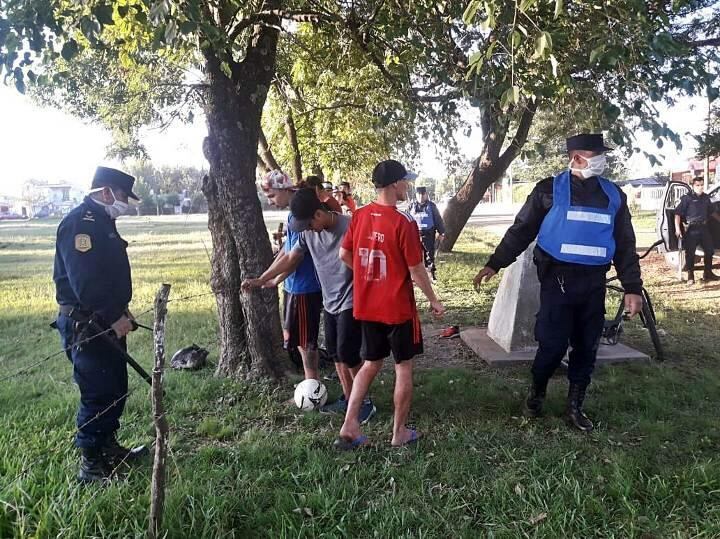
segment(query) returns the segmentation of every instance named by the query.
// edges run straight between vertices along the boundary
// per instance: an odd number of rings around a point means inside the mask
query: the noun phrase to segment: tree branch
[[[322,21],[330,22],[331,21],[326,14],[301,10],[289,10],[274,9],[261,11],[239,21],[228,34],[229,42],[233,42],[241,33],[245,29],[256,24],[277,25],[279,20],[286,20],[298,22],[307,22],[316,23]]]
[[[695,48],[710,46],[712,47],[716,47],[720,46],[720,36],[715,38],[711,38],[700,40],[696,40],[687,42],[688,45]]]
[[[499,159],[500,165],[505,170],[517,156],[527,140],[528,134],[534,118],[538,105],[537,99],[530,102],[527,107],[523,110],[517,130],[510,144],[502,154]]]

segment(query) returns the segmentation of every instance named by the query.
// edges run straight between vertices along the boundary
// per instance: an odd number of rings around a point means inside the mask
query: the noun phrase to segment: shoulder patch
[[[92,244],[90,236],[86,234],[77,234],[74,239],[75,249],[80,252],[85,253],[92,249]]]

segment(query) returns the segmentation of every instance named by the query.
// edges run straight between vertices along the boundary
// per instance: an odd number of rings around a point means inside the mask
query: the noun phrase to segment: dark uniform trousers
[[[77,424],[76,445],[80,448],[100,448],[105,440],[119,429],[121,416],[124,409],[128,387],[127,362],[103,337],[98,337],[66,352],[73,365],[73,373],[74,379],[80,390],[80,403],[77,415]],[[57,320],[57,326],[61,336],[63,347],[67,349],[77,338],[74,321],[66,315],[60,314]],[[107,334],[121,349],[126,350],[126,339],[117,339],[113,331]]]
[[[431,230],[421,232],[421,242],[427,254],[427,257],[425,263],[426,268],[432,271],[435,271],[435,253],[436,233],[436,229],[432,228]]]
[[[714,249],[713,239],[707,224],[700,225],[688,225],[685,236],[683,239],[683,243],[685,250],[687,270],[692,274],[695,262],[695,253],[698,246],[702,247],[704,255],[704,272],[707,274],[711,272],[712,268]]]
[[[591,268],[586,271],[575,269],[564,270],[556,267],[549,270],[541,279],[540,309],[537,315],[535,330],[535,337],[539,345],[532,368],[533,377],[537,380],[548,380],[560,364],[570,345],[568,376],[569,382],[585,386],[589,384],[596,360],[598,348],[605,322],[605,273]]]

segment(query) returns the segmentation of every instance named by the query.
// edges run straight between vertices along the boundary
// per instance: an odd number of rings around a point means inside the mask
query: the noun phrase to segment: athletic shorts
[[[362,342],[362,330],[361,323],[353,317],[352,308],[342,311],[336,314],[331,314],[325,311],[324,316],[325,345],[328,355],[336,362],[341,362],[352,368],[359,366],[361,362],[360,353]]]
[[[322,309],[322,292],[303,294],[294,294],[284,291],[284,306],[283,329],[287,331],[289,336],[285,343],[285,349],[300,347],[306,349],[317,349],[320,321]]]
[[[362,346],[360,355],[363,360],[373,361],[382,360],[389,356],[391,351],[396,364],[411,359],[416,355],[423,354],[423,343],[420,323],[417,315],[412,319],[400,324],[391,325],[377,322],[362,321]]]

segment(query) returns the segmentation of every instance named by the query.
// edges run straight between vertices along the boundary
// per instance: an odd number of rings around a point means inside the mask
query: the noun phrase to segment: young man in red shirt
[[[362,340],[361,357],[364,363],[354,380],[345,420],[335,445],[338,449],[351,450],[367,443],[367,437],[361,433],[358,415],[364,398],[372,382],[381,369],[383,361],[392,352],[395,362],[394,420],[392,446],[404,446],[417,440],[420,434],[406,427],[413,390],[413,357],[423,352],[421,328],[414,297],[413,280],[429,300],[433,314],[440,317],[444,312],[444,307],[435,294],[423,263],[423,253],[417,225],[412,217],[396,208],[396,203],[407,200],[408,182],[416,177],[397,161],[390,160],[379,163],[374,169],[372,179],[377,191],[376,201],[356,211],[340,248],[340,259],[353,270],[353,315],[362,325]]]

